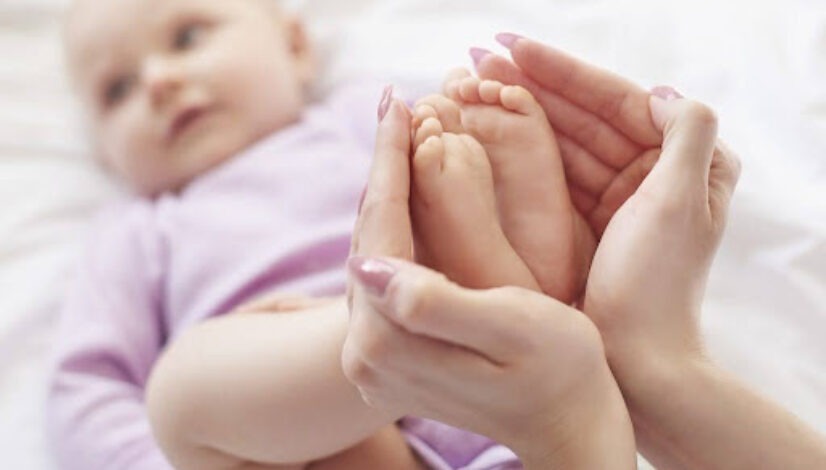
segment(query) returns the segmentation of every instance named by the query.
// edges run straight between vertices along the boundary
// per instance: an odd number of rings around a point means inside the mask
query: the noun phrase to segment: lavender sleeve
[[[47,424],[50,443],[62,470],[172,470],[153,438],[144,403],[144,389],[152,366],[160,352],[164,339],[159,303],[162,255],[157,237],[149,230],[150,212],[145,209],[117,213],[118,222],[96,232],[78,269],[61,314],[54,367],[49,386],[47,406]]]

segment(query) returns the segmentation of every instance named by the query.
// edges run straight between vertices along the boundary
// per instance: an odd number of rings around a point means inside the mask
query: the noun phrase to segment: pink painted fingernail
[[[383,261],[373,258],[367,258],[359,256],[354,256],[349,259],[347,265],[349,270],[364,287],[373,295],[379,297],[383,297],[390,281],[396,275],[397,271],[393,266]]]
[[[378,119],[380,123],[383,120],[390,107],[392,103],[393,93],[393,85],[388,85],[384,90],[378,109]]]
[[[493,52],[482,48],[475,47],[470,48],[469,53],[473,61],[475,66],[478,66],[482,59]]]
[[[667,101],[671,101],[679,98],[683,98],[683,95],[670,86],[656,86],[651,91],[652,94],[661,98]]]
[[[507,49],[511,49],[514,43],[519,40],[524,38],[522,36],[511,33],[500,33],[495,36],[496,40]]]

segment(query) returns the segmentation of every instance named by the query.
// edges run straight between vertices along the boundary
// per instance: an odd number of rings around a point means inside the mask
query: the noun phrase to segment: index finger
[[[599,116],[637,142],[644,145],[655,146],[660,144],[662,137],[652,123],[649,115],[648,104],[650,93],[627,79],[579,60],[556,49],[535,41],[508,34],[503,34],[496,37],[500,42],[510,49],[513,60],[522,69],[526,75],[547,89],[562,96],[571,102]]]
[[[409,213],[410,177],[409,163],[410,143],[410,127],[411,117],[407,106],[400,100],[387,97],[392,100],[378,128],[375,149],[375,153],[363,202],[354,232],[351,254],[371,256],[386,256],[410,259],[412,254],[412,232]]]

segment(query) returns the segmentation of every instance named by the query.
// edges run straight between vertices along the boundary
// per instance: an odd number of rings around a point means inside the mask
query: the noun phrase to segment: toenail
[[[492,53],[491,51],[481,48],[473,47],[469,49],[469,53],[473,61],[475,66],[478,66],[483,59],[488,55]]]

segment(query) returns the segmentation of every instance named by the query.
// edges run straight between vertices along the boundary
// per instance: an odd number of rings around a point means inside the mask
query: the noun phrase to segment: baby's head
[[[85,106],[90,112],[97,149],[105,164],[137,191],[145,195],[153,195],[182,188],[186,183],[263,137],[297,120],[304,105],[304,87],[312,80],[313,66],[309,46],[300,24],[274,5],[274,0],[76,0],[69,14],[67,28],[67,47],[71,74]]]

